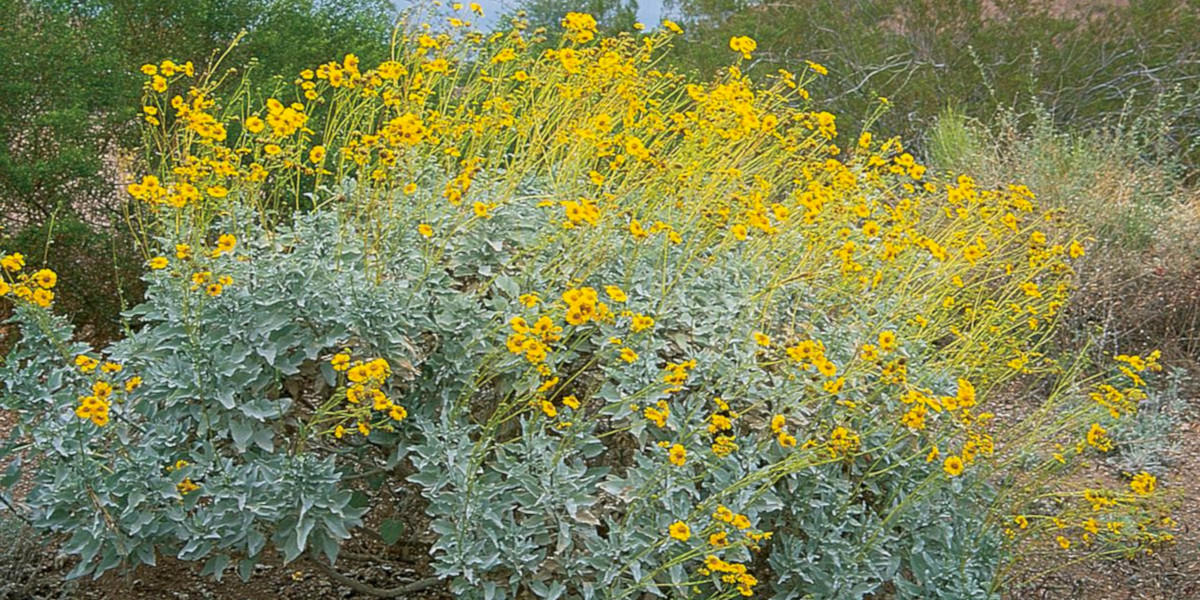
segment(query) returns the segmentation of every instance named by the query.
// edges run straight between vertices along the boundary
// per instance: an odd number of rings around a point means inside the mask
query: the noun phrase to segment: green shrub
[[[391,59],[375,66],[350,55],[302,73],[296,86],[263,101],[249,84],[225,88],[218,77],[151,64],[144,104],[164,116],[145,130],[160,155],[127,190],[150,257],[144,302],[126,313],[134,324],[123,339],[99,348],[77,341],[67,320],[46,309],[53,283],[22,270],[13,254],[0,259],[23,335],[0,368],[0,405],[19,417],[12,437],[38,464],[26,503],[36,526],[64,538],[64,552],[81,556],[74,576],[152,562],[161,552],[204,563],[203,573],[249,575],[268,553],[333,567],[343,541],[388,497],[357,482],[370,476],[424,510],[402,523],[416,540],[427,540],[434,577],[454,594],[478,598],[735,597],[765,591],[784,598],[996,598],[1006,563],[1030,539],[1071,539],[1076,557],[1158,543],[1156,479],[1141,473],[1096,515],[1120,525],[1094,537],[1080,521],[1059,525],[1041,499],[1055,496],[1062,510],[1083,510],[1086,496],[1057,482],[1105,439],[1086,432],[1100,415],[1132,413],[1156,357],[1122,357],[1119,371],[1076,383],[1080,368],[1051,362],[1042,353],[1070,291],[1072,267],[1084,253],[1075,225],[1019,184],[987,190],[968,177],[936,178],[895,140],[856,136],[839,146],[836,117],[803,98],[812,74],[753,82],[735,65],[704,86],[659,69],[673,29],[596,39],[593,19],[571,13],[552,48],[521,22],[491,37],[464,29],[404,28]],[[986,405],[1017,377],[1053,379],[1058,391],[1024,418],[998,419]],[[379,538],[396,539],[393,518]]]

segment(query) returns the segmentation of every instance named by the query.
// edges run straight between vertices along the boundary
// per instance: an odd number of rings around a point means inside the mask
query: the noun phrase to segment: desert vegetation
[[[5,309],[0,500],[10,597],[138,597],[148,578],[230,587],[282,576],[300,597],[641,598],[858,598],[1145,597],[1195,586],[1188,450],[1200,303],[1200,216],[1192,189],[1196,13],[1187,5],[1159,13],[1153,44],[1131,44],[1151,19],[1139,3],[1091,9],[1018,3],[736,5],[678,4],[674,20],[626,25],[636,5],[536,6],[496,17],[477,4],[350,8],[266,1],[177,7],[14,3],[0,37],[26,68],[6,76],[4,191],[11,233],[0,252]],[[1159,583],[1079,585],[1097,565],[1119,565]],[[57,84],[42,69],[53,56],[88,56]],[[229,597],[276,596],[280,588],[241,588]],[[1086,91],[1062,83],[1075,71],[1092,73]],[[801,23],[823,23],[801,42]]]

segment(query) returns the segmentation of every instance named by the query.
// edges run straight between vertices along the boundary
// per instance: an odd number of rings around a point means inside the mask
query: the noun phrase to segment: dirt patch
[[[1188,402],[1190,421],[1182,423],[1176,434],[1179,446],[1172,454],[1172,465],[1167,477],[1159,481],[1162,491],[1178,500],[1171,516],[1177,521],[1174,543],[1128,559],[1100,560],[1083,562],[1007,591],[1004,597],[1008,600],[1200,600],[1200,398],[1193,393]],[[1022,566],[1032,572],[1043,572],[1058,566],[1040,557]],[[1090,472],[1085,476],[1115,479],[1113,473]],[[1095,471],[1106,470],[1099,466]]]
[[[257,567],[253,576],[245,583],[234,574],[227,574],[220,583],[210,577],[201,577],[195,564],[166,559],[153,568],[143,567],[123,576],[107,576],[80,584],[73,598],[92,600],[255,600],[362,599],[374,597],[332,582],[320,569],[303,560],[286,566],[276,561],[267,561]],[[384,589],[391,589],[425,579],[426,575],[402,564],[348,559],[343,557],[338,563],[339,571],[361,583]],[[435,587],[400,596],[416,600],[441,600],[447,597]]]

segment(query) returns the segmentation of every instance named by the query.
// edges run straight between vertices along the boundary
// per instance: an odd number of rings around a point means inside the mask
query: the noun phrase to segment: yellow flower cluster
[[[780,446],[787,448],[794,447],[797,441],[795,437],[789,434],[786,430],[786,417],[780,413],[772,417],[771,426],[771,430],[775,435]]]
[[[592,15],[584,13],[568,12],[561,23],[564,28],[567,32],[567,37],[576,43],[582,44],[586,44],[594,39],[597,27],[597,23]]]
[[[718,551],[730,547],[729,536],[731,532],[742,532],[746,544],[753,550],[760,550],[759,543],[772,538],[772,532],[753,530],[751,522],[746,515],[734,512],[724,505],[719,505],[711,517],[717,531],[709,535],[708,544]],[[749,573],[746,564],[724,561],[715,554],[708,554],[698,572],[703,576],[716,575],[722,583],[734,585],[737,592],[744,596],[752,596],[755,586],[759,583],[756,577]]]
[[[844,426],[838,426],[832,430],[827,441],[827,447],[831,456],[836,457],[849,455],[859,449],[861,443],[859,435]]]
[[[741,54],[744,59],[749,60],[751,57],[751,53],[757,49],[757,44],[755,40],[747,36],[735,36],[730,39],[729,45],[730,49]]]
[[[713,440],[711,448],[716,457],[725,457],[737,450],[739,446],[735,443],[736,433],[734,427],[734,421],[740,416],[737,412],[730,409],[729,404],[720,398],[714,398],[713,402],[716,406],[716,410],[709,415],[708,420],[707,431]]]
[[[803,369],[808,370],[814,367],[822,375],[828,378],[834,377],[838,371],[837,366],[828,359],[825,354],[826,350],[824,344],[818,340],[805,340],[786,349],[787,355]]]
[[[670,408],[667,400],[659,400],[654,406],[646,407],[643,412],[643,416],[648,420],[655,424],[659,428],[665,428],[667,425],[667,420],[670,415]],[[635,405],[634,410],[637,410]]]
[[[303,127],[308,119],[304,111],[305,107],[297,101],[285,107],[279,100],[270,97],[266,104],[267,112],[266,123],[271,129],[272,135],[277,138],[291,136]]]
[[[199,485],[192,481],[191,477],[186,477],[175,486],[181,495],[185,496],[200,489]],[[186,460],[179,459],[175,464],[166,466],[166,471],[169,473],[181,470],[190,465]]]
[[[1152,554],[1154,546],[1169,543],[1175,539],[1170,530],[1179,525],[1171,517],[1163,515],[1158,509],[1141,510],[1153,506],[1149,502],[1157,487],[1157,477],[1143,471],[1133,476],[1127,493],[1104,489],[1085,489],[1080,493],[1072,492],[1062,493],[1059,498],[1060,506],[1067,507],[1054,514],[1016,514],[1004,532],[1010,538],[1016,538],[1019,534],[1025,537],[1043,537],[1059,549],[1065,551],[1081,547],[1090,551],[1098,542],[1130,552],[1140,549]],[[1067,501],[1072,496],[1082,497],[1085,508],[1081,511],[1072,509]]]
[[[667,393],[674,393],[682,390],[689,376],[689,371],[694,370],[697,365],[696,361],[693,359],[679,363],[669,362],[664,367],[665,374],[661,380],[668,386],[665,391]]]
[[[562,298],[566,305],[566,322],[574,326],[582,325],[590,321],[604,321],[613,319],[613,314],[606,303],[600,301],[597,291],[590,287],[569,290],[563,293]]]
[[[193,270],[189,278],[191,291],[202,290],[210,297],[218,297],[230,286],[234,283],[232,276],[225,274],[217,276],[213,272],[214,266],[204,264],[196,259],[197,255],[190,244],[178,244],[175,249],[175,257],[181,261],[192,261],[192,266],[197,270]],[[236,236],[229,234],[221,234],[205,256],[212,259],[232,255],[237,244]],[[162,256],[156,256],[149,260],[148,265],[153,270],[163,270],[169,266],[170,260]],[[180,273],[173,273],[172,276],[180,276]]]
[[[329,363],[335,372],[344,373],[347,383],[345,389],[345,399],[347,403],[342,412],[334,413],[333,417],[338,423],[332,428],[332,434],[339,439],[354,430],[364,435],[368,435],[373,427],[389,428],[408,417],[408,412],[404,407],[393,402],[382,389],[393,375],[390,363],[384,357],[365,360],[354,360],[347,350],[331,356]],[[353,422],[353,430],[347,428],[344,422]]]
[[[1140,496],[1147,496],[1152,494],[1156,488],[1157,478],[1149,473],[1143,472],[1134,476],[1130,483],[1130,487],[1133,492]]]
[[[749,597],[753,595],[755,586],[759,583],[756,577],[750,574],[745,564],[727,562],[714,555],[707,555],[699,572],[702,575],[718,574],[724,583],[735,584],[738,592],[743,596]]]
[[[0,280],[0,296],[6,296],[11,294],[18,299],[43,308],[48,308],[54,300],[55,295],[53,291],[57,284],[57,274],[49,269],[41,269],[32,273],[22,272],[26,264],[23,254],[13,253],[0,258],[0,268],[4,275]]]
[[[562,337],[563,328],[555,324],[549,316],[542,316],[536,320],[532,326],[522,317],[513,317],[509,324],[513,331],[507,339],[506,345],[509,353],[522,355],[530,363],[537,364],[545,361],[553,343],[559,341]]]
[[[122,383],[116,382],[115,377],[125,370],[120,363],[100,360],[84,354],[75,356],[74,363],[81,373],[98,376],[91,385],[88,394],[79,397],[77,406],[74,412],[78,418],[90,421],[101,428],[109,423],[111,403],[116,400],[113,392],[122,388],[126,394],[135,391],[142,383],[142,379],[136,376],[128,378]]]

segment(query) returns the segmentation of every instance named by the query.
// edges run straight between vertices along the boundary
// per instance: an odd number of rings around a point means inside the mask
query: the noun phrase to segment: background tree
[[[732,35],[751,35],[758,43],[752,68],[761,73],[806,68],[805,60],[818,62],[830,70],[812,90],[822,104],[839,107],[847,131],[854,131],[882,95],[906,109],[885,114],[879,127],[917,141],[941,112],[952,107],[985,121],[1015,108],[1027,122],[1043,107],[1053,115],[1054,125],[1073,130],[1099,129],[1122,119],[1154,119],[1158,135],[1142,141],[1149,158],[1185,157],[1190,165],[1200,158],[1195,142],[1200,131],[1200,105],[1195,96],[1200,75],[1200,2],[1163,0],[1132,2],[1045,2],[1034,0],[1000,0],[985,3],[978,0],[806,0],[802,1],[670,0],[670,6],[687,26],[687,43],[677,45],[676,59],[685,67],[708,74],[730,58],[727,42]]]

